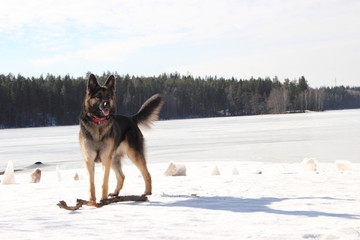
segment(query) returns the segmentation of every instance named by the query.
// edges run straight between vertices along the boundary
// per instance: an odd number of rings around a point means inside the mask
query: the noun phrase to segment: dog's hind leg
[[[121,154],[117,154],[116,156],[115,154],[112,164],[112,168],[116,176],[117,182],[116,188],[115,188],[114,192],[109,194],[109,196],[118,196],[123,186],[124,180],[125,180],[125,176],[122,170],[121,165]]]
[[[128,150],[127,152],[128,156],[137,167],[140,171],[143,177],[145,184],[145,190],[144,194],[147,195],[151,195],[152,193],[152,183],[151,176],[147,168],[146,161],[144,154],[141,152],[137,151],[133,148],[129,146]]]

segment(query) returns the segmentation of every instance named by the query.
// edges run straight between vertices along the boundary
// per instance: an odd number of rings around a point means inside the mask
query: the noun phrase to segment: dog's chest
[[[93,159],[96,162],[101,162],[107,159],[112,155],[114,148],[114,143],[113,138],[104,136],[100,135],[102,134],[95,135],[97,134],[93,134],[93,137],[85,136],[84,137],[84,132],[83,130],[80,134],[80,143],[82,147],[82,150],[85,155],[85,156],[89,156],[89,159]],[[98,136],[98,139],[94,138]]]
[[[105,139],[106,138],[110,136],[110,132],[111,128],[109,124],[108,124],[104,126],[84,126],[84,128],[82,130],[85,137],[86,138],[95,142],[99,142],[100,143],[104,141]]]

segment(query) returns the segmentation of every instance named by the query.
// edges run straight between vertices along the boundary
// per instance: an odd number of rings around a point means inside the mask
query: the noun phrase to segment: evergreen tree
[[[276,76],[272,79],[252,78],[248,80],[231,78],[227,79],[215,77],[195,78],[190,75],[182,76],[178,73],[164,74],[158,76],[146,77],[139,77],[127,75],[117,76],[116,95],[117,99],[116,103],[119,114],[130,115],[136,113],[145,100],[155,93],[160,93],[164,96],[165,104],[159,116],[163,119],[247,115],[273,113],[283,113],[287,111],[307,110],[318,111],[333,109],[360,108],[360,87],[338,87],[313,89],[309,87],[307,80],[303,76],[296,80],[285,79],[282,84]],[[6,75],[0,74],[0,128],[19,127],[65,125],[78,124],[78,116],[82,109],[82,105],[85,95],[87,77],[72,78],[69,74],[63,77],[49,74],[35,78],[26,78],[20,75],[15,76],[11,74]],[[104,82],[111,73],[107,72],[98,77],[100,82]]]

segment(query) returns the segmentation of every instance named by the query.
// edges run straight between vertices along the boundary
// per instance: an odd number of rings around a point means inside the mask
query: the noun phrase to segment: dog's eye
[[[99,100],[102,99],[101,95],[96,95],[95,98]]]

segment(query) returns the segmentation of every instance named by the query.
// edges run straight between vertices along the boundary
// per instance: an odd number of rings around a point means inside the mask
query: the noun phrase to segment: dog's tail
[[[150,128],[152,122],[158,120],[158,117],[161,109],[164,103],[163,99],[160,94],[155,94],[146,101],[141,107],[137,113],[132,118],[137,124],[141,126]]]

